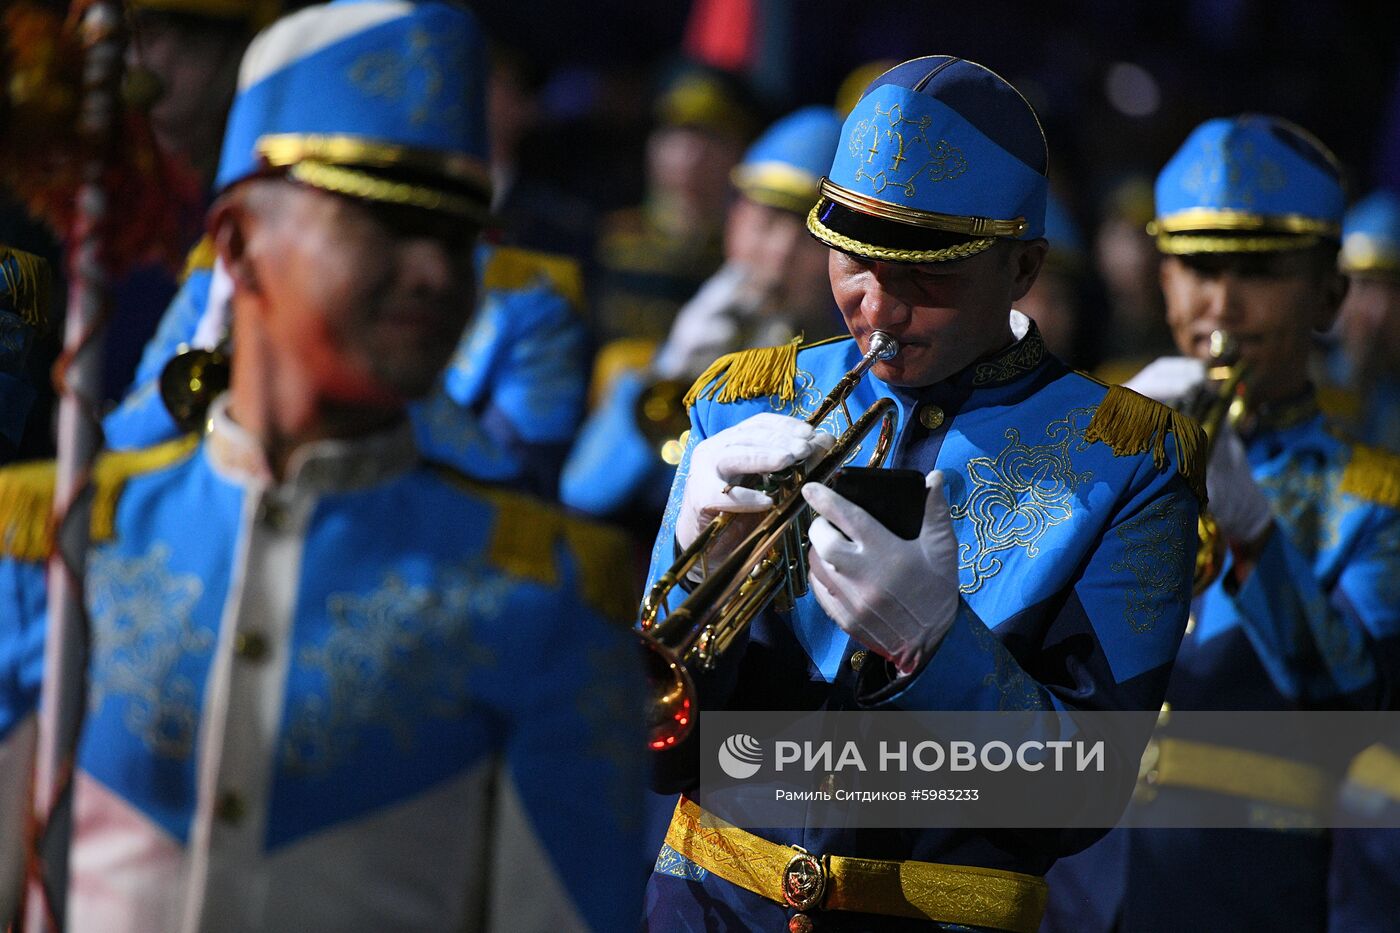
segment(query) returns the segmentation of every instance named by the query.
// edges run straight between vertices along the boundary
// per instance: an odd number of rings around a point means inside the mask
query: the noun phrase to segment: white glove
[[[823,455],[835,441],[831,435],[818,432],[804,421],[775,413],[761,413],[723,430],[697,444],[691,454],[690,469],[676,525],[676,538],[682,548],[688,547],[705,527],[722,512],[752,513],[767,510],[773,505],[772,498],[763,492],[731,484],[748,476],[778,471]],[[723,559],[723,547],[722,543],[711,552],[710,563]],[[739,534],[726,534],[726,539],[738,541]]]
[[[712,275],[678,313],[666,340],[655,356],[652,367],[658,376],[678,379],[693,377],[721,355],[735,348],[739,333],[737,317],[741,310],[747,275],[747,268],[730,262]]]
[[[810,583],[820,605],[845,633],[892,662],[902,676],[913,672],[928,659],[954,620],[959,600],[957,546],[940,470],[926,475],[928,491],[922,528],[917,539],[906,540],[896,536],[863,509],[821,484],[803,486],[804,497],[819,516],[811,525]]]
[[[1234,430],[1227,425],[1222,425],[1207,470],[1208,506],[1226,540],[1247,543],[1256,542],[1269,527],[1273,518],[1270,503],[1254,481],[1243,443]]]
[[[1149,398],[1168,404],[1175,404],[1205,379],[1205,363],[1189,357],[1159,357],[1125,382],[1124,386]]]

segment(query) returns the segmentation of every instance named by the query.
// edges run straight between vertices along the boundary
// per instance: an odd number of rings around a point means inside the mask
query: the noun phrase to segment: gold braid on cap
[[[822,196],[851,210],[878,218],[920,227],[974,237],[1020,237],[1026,230],[1029,224],[1023,216],[1008,221],[975,216],[954,215],[909,208],[865,196],[835,184],[826,178],[820,180],[819,192]]]
[[[350,135],[294,134],[273,134],[260,137],[256,144],[256,152],[266,164],[273,167],[288,167],[300,161],[311,161],[354,168],[401,168],[432,175],[439,175],[481,188],[484,200],[489,200],[491,184],[488,170],[481,161],[465,155],[409,147]]]
[[[1287,251],[1304,249],[1319,242],[1319,237],[1314,235],[1253,236],[1223,236],[1203,234],[1179,234],[1157,233],[1156,244],[1160,252],[1173,255],[1181,255],[1205,253],[1247,253]]]
[[[1148,232],[1153,234],[1212,231],[1256,231],[1280,234],[1309,234],[1323,236],[1339,237],[1341,232],[1339,224],[1299,214],[1264,214],[1220,208],[1191,208],[1160,217],[1150,223]]]
[[[314,161],[300,161],[289,167],[288,173],[291,178],[314,187],[357,198],[455,214],[479,223],[486,223],[490,213],[483,205],[473,199],[423,186],[383,179],[360,171]]]
[[[820,202],[807,215],[807,227],[816,237],[832,247],[870,260],[922,263],[951,261],[966,258],[984,251],[995,243],[995,237],[976,239],[937,250],[916,250],[887,248],[857,240],[839,233],[826,226],[818,217]]]

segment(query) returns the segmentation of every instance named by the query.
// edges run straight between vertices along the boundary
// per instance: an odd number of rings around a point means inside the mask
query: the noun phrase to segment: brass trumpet
[[[647,650],[651,691],[648,703],[649,746],[658,750],[675,746],[692,731],[697,704],[693,671],[709,671],[747,625],[774,600],[786,608],[807,591],[806,533],[811,513],[800,493],[804,482],[827,483],[879,422],[879,434],[867,465],[882,466],[892,444],[895,425],[894,401],[888,397],[877,400],[857,419],[842,433],[826,456],[805,477],[799,467],[761,477],[759,488],[773,496],[775,504],[760,522],[716,568],[708,567],[708,551],[733,521],[733,513],[722,514],[709,524],[650,589],[641,606],[641,637]],[[847,399],[874,363],[892,358],[899,350],[896,340],[877,330],[863,359],[841,379],[807,420],[814,428]],[[697,565],[705,572],[702,580],[679,606],[667,612],[667,597]]]
[[[159,378],[159,390],[164,404],[179,429],[184,432],[198,431],[203,428],[209,408],[215,398],[229,388],[231,376],[231,353],[227,339],[212,349],[200,349],[181,344],[175,356],[166,363]]]
[[[1211,334],[1209,348],[1211,363],[1206,372],[1206,382],[1195,396],[1187,400],[1182,409],[1200,423],[1206,436],[1206,457],[1208,461],[1220,434],[1222,426],[1228,423],[1232,427],[1238,424],[1246,409],[1245,386],[1247,367],[1241,360],[1238,341],[1225,331],[1217,330]],[[1225,542],[1212,515],[1203,508],[1198,517],[1198,546],[1193,577],[1194,593],[1198,596],[1218,577],[1224,565]]]

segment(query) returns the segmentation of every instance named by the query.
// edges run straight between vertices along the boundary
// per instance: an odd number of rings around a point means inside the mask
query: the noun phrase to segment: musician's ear
[[[1016,241],[1012,243],[1013,283],[1011,298],[1013,302],[1025,296],[1036,280],[1046,257],[1048,249],[1048,242],[1044,237],[1027,241]]]
[[[239,192],[235,190],[220,197],[212,206],[208,218],[208,231],[219,258],[238,289],[252,293],[259,292],[259,284],[248,246],[250,229],[255,220]]]

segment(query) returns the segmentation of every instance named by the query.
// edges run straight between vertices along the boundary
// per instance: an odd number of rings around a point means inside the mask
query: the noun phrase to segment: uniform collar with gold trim
[[[1013,309],[1010,313],[1010,324],[1015,341],[1001,350],[971,364],[947,379],[922,387],[887,386],[888,392],[916,403],[932,403],[943,407],[949,412],[974,408],[984,404],[1003,404],[1013,400],[1018,393],[1017,385],[1038,385],[1038,380],[1030,378],[1054,358],[1048,351],[1036,325],[1030,318]]]
[[[1251,437],[1267,433],[1276,433],[1295,428],[1321,416],[1316,389],[1310,384],[1304,392],[1292,398],[1272,403],[1261,404],[1249,414],[1246,434]]]
[[[407,471],[420,461],[410,422],[405,418],[392,427],[366,436],[349,439],[328,439],[303,445],[292,453],[282,485],[306,488],[319,493],[341,492],[367,487]],[[210,409],[207,449],[210,462],[216,472],[233,483],[278,486],[262,445],[252,434],[233,420],[228,411],[229,396],[225,394],[216,399]]]

